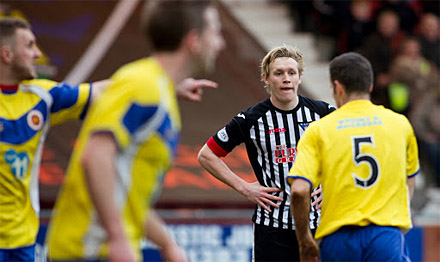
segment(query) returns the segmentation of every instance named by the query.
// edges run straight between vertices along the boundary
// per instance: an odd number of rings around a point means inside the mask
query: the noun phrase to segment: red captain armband
[[[219,157],[223,157],[227,155],[230,152],[228,152],[218,145],[218,144],[214,139],[212,136],[206,143],[207,145],[214,153],[216,155]]]

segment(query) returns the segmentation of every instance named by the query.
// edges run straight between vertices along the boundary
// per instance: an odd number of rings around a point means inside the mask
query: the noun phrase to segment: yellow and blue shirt
[[[80,162],[85,146],[91,135],[101,132],[111,133],[118,148],[115,164],[118,176],[114,197],[119,209],[125,231],[134,252],[140,256],[139,242],[144,234],[144,222],[160,188],[166,171],[170,168],[179,139],[181,126],[179,109],[173,84],[155,58],[146,58],[125,65],[114,74],[111,85],[92,106],[84,122],[68,168],[66,179],[58,198],[49,228],[47,240],[49,255],[51,259],[65,260],[106,258],[108,254],[106,233],[99,221],[88,192],[83,169]]]
[[[39,205],[38,176],[43,144],[48,132],[49,127],[63,122],[67,120],[79,119],[84,116],[89,103],[91,92],[91,85],[87,84],[71,87],[63,83],[59,83],[47,80],[36,79],[22,82],[17,86],[1,86],[0,97],[0,248],[9,249],[27,246],[34,244],[39,227]]]
[[[365,226],[371,224],[397,227],[405,229],[411,228],[410,201],[406,179],[419,173],[419,166],[417,142],[411,125],[406,117],[379,106],[373,105],[369,100],[356,100],[346,104],[334,112],[316,122],[310,124],[299,143],[297,157],[286,181],[291,182],[292,178],[302,178],[310,182],[313,188],[322,183],[323,201],[320,225],[317,230],[315,237],[319,239],[336,231],[341,227],[347,225]]]

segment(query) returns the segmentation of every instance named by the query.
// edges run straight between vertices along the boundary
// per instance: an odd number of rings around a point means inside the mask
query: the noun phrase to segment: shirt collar
[[[1,92],[8,94],[16,93],[18,89],[18,84],[16,85],[6,85],[0,84],[0,88]]]

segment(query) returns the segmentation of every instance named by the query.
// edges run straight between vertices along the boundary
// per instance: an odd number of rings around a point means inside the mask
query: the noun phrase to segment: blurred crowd
[[[427,174],[428,183],[436,187],[440,187],[439,155],[440,117],[440,28],[439,24],[440,2],[436,0],[319,0],[304,1],[278,0],[289,7],[292,16],[295,32],[312,32],[321,40],[323,36],[331,41],[329,57],[323,59],[330,59],[339,54],[351,51],[359,52],[368,58],[372,64],[375,76],[375,86],[372,95],[372,101],[405,115],[410,119],[418,139],[423,172]]]

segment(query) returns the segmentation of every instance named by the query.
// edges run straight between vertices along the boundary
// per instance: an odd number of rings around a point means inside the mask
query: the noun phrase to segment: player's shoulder
[[[269,98],[265,100],[261,101],[249,107],[245,110],[241,111],[233,117],[230,123],[231,124],[238,125],[245,129],[248,128],[252,127],[258,120],[262,116],[270,109],[270,105]]]
[[[404,115],[400,113],[399,113],[380,105],[376,105],[377,110],[377,115],[387,121],[393,123],[393,125],[399,124],[404,125],[410,125],[410,123],[407,117]]]
[[[336,110],[336,108],[332,105],[324,101],[315,99],[308,97],[298,95],[300,105],[305,106],[311,109],[322,116],[327,114]]]
[[[142,58],[128,63],[120,67],[111,78],[125,78],[129,77],[136,80],[140,80],[145,79],[160,74],[164,73],[163,69],[156,59],[150,57]]]
[[[270,100],[269,98],[266,99],[261,101],[251,106],[245,110],[240,113],[241,114],[245,116],[249,121],[256,120],[266,113],[269,109],[270,110],[271,105]]]
[[[135,99],[154,101],[158,101],[160,97],[160,92],[159,88],[162,82],[166,82],[169,80],[157,62],[150,58],[143,58],[127,64],[118,69],[111,78],[113,83],[111,87],[112,93],[122,93],[131,94]]]

